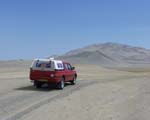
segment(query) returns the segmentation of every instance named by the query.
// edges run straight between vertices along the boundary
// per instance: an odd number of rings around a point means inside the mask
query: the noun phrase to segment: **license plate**
[[[45,79],[41,79],[37,81],[45,82],[47,82],[49,81]]]

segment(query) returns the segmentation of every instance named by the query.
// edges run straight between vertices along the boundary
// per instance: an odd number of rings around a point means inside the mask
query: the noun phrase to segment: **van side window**
[[[68,65],[66,63],[65,66],[66,70],[69,70]]]
[[[63,68],[63,64],[59,63],[57,63],[58,68]]]
[[[72,66],[70,64],[66,63],[65,66],[66,69],[68,70],[72,70]]]
[[[68,70],[72,70],[72,68],[70,64],[67,64],[68,68]]]

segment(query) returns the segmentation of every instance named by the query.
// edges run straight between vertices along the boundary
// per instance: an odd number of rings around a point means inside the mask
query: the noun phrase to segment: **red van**
[[[62,89],[64,88],[65,84],[65,82],[69,82],[74,85],[76,84],[77,74],[75,70],[75,67],[72,67],[70,63],[61,61],[62,60],[46,59],[34,59],[34,61],[32,63],[30,70],[30,78],[33,82],[35,87],[37,88],[41,88],[42,85],[46,83],[49,84],[55,83],[57,87],[57,88]]]

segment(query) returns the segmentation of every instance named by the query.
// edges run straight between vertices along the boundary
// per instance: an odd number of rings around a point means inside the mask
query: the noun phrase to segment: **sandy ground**
[[[148,70],[141,72],[129,72],[103,68],[99,66],[91,65],[75,65],[78,72],[78,82],[76,86],[67,85],[63,91],[52,89],[45,87],[38,90],[33,87],[28,78],[30,63],[32,61],[14,61],[8,62],[0,62],[0,82],[1,80],[0,89],[0,120],[34,120],[32,119],[41,120],[78,120],[116,120],[150,120],[150,86],[150,75]]]
[[[102,82],[87,87],[79,91],[73,93],[66,97],[61,99],[57,99],[57,100],[43,106],[30,113],[29,114],[24,116],[21,120],[34,120],[32,119],[41,120],[41,119],[48,120],[52,119],[55,120],[78,120],[76,119],[83,120],[149,120],[150,118],[149,111],[150,113],[150,83],[149,78],[146,77],[141,79],[140,78],[126,79],[125,79],[121,81],[117,81],[101,83]]]

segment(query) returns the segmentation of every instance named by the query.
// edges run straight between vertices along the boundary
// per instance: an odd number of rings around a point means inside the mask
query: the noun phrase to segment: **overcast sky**
[[[140,46],[150,48],[150,0],[1,0],[0,3],[0,59],[24,59],[41,58],[49,56],[53,54],[62,54],[70,50],[88,45],[97,43],[110,42],[114,42],[127,44],[136,46]]]

